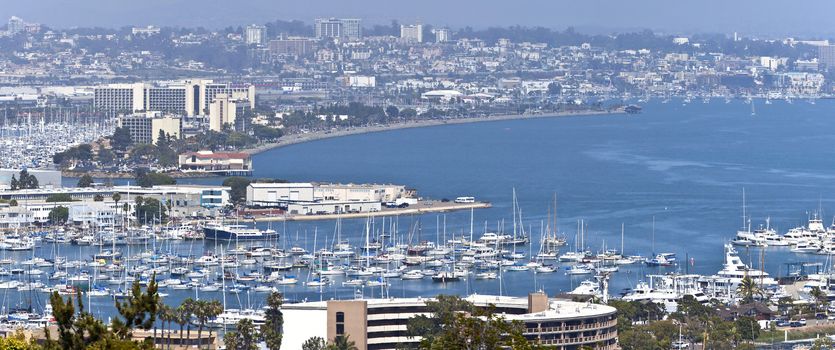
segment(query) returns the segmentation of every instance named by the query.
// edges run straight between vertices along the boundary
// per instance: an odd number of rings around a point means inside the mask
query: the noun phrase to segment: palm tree
[[[335,337],[333,343],[328,346],[328,350],[358,350],[354,341],[349,340],[349,334],[344,336],[339,336]]]
[[[739,285],[737,290],[738,294],[742,296],[742,303],[749,303],[754,301],[755,297],[761,295],[761,290],[759,286],[751,277],[746,275],[741,281]]]
[[[809,293],[812,298],[813,296],[815,310],[816,312],[821,309],[819,308],[826,303],[828,299],[826,293],[822,292],[820,288],[818,287],[813,287]]]
[[[166,347],[170,350],[171,340],[171,326],[172,322],[176,320],[177,315],[176,314],[176,309],[167,305],[163,304],[160,310],[160,319],[168,325],[164,328],[167,330],[166,343]]]
[[[217,300],[212,300],[206,304],[205,315],[207,319],[212,319],[216,317],[224,311],[223,305]],[[209,327],[209,338],[213,337],[212,336],[213,329]],[[209,345],[211,344],[207,344],[207,350]]]
[[[116,212],[116,216],[118,219],[119,213],[119,201],[121,200],[121,196],[118,192],[114,192],[116,193],[113,193],[112,198],[115,203]]]
[[[188,326],[186,335],[186,339],[189,340],[190,338],[191,324],[191,320],[196,306],[196,302],[192,298],[188,297],[183,302],[177,309],[177,322],[180,326],[180,346],[184,345],[183,344],[183,338],[182,336],[183,328],[186,324]]]
[[[197,320],[198,324],[198,348],[202,348],[202,332],[205,325],[208,320],[207,311],[206,313],[207,306],[207,302],[204,300],[198,300],[193,303],[193,306],[191,312]]]

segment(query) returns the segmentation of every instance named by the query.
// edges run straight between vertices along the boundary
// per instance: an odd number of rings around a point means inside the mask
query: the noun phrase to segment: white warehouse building
[[[379,211],[383,203],[396,201],[401,198],[415,198],[415,192],[402,185],[380,184],[329,184],[307,183],[252,183],[247,188],[247,205],[258,207],[280,207],[287,208],[290,213],[303,214]]]

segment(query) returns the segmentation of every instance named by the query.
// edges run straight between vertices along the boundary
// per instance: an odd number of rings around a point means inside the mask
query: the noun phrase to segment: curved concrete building
[[[412,347],[421,340],[416,337],[409,337],[407,333],[407,323],[412,316],[428,314],[426,302],[436,300],[432,298],[393,298],[381,299],[335,300],[283,305],[285,324],[282,348],[298,349],[306,339],[316,336],[331,340],[340,335],[348,335],[360,350],[398,349]],[[583,346],[606,350],[617,348],[617,324],[616,309],[605,305],[550,299],[543,293],[532,293],[527,298],[502,296],[472,295],[465,299],[480,307],[495,305],[496,311],[509,321],[521,321],[525,326],[524,336],[531,341],[557,349],[579,349]]]

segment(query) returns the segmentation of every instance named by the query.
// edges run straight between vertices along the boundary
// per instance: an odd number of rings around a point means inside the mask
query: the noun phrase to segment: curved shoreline
[[[325,139],[395,130],[459,124],[528,119],[554,118],[576,116],[627,115],[623,108],[616,109],[573,111],[539,114],[513,114],[477,117],[467,117],[451,119],[409,121],[397,123],[359,127],[355,127],[347,129],[317,131],[301,134],[292,134],[281,137],[278,142],[263,144],[259,146],[242,150],[240,152],[254,155],[278,148]],[[87,172],[79,172],[62,170],[62,176],[69,178],[77,178],[85,174],[89,174],[97,179],[128,179],[133,177],[133,173],[113,173],[97,171]],[[167,174],[175,178],[207,178],[218,177],[218,175],[201,173],[185,173],[175,172]]]
[[[302,134],[295,134],[283,136],[278,142],[270,143],[240,151],[251,155],[255,155],[274,149],[302,143],[310,142],[324,139],[394,130],[429,127],[442,125],[461,124],[526,119],[551,118],[574,116],[591,116],[621,114],[625,114],[624,109],[597,110],[563,112],[542,114],[515,114],[478,117],[471,117],[437,120],[423,120],[390,124],[359,127],[341,130],[316,131]]]

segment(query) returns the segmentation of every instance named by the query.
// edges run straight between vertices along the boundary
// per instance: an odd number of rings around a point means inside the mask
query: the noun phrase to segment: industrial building
[[[169,214],[174,217],[185,217],[206,216],[214,214],[217,210],[230,204],[230,187],[203,185],[166,185],[147,188],[136,186],[123,186],[80,188],[47,188],[0,191],[0,199],[18,201],[18,207],[27,211],[23,214],[7,215],[0,214],[0,228],[20,222],[39,223],[47,223],[50,210],[60,206],[67,207],[70,212],[70,222],[92,226],[109,224],[112,215],[117,210],[121,213],[125,204],[129,207],[126,213],[132,214],[135,210],[135,197],[155,198],[163,203],[171,203],[171,209]],[[47,198],[59,194],[70,195],[72,202],[46,202]],[[123,198],[119,203],[113,202],[112,197],[116,192]],[[31,216],[31,220],[20,220]],[[96,201],[96,197],[100,197],[101,201]]]
[[[39,169],[35,169],[27,168],[27,173],[36,177],[39,187],[44,188],[58,188],[62,187],[62,176],[61,171],[57,170]],[[19,177],[21,169],[0,169],[0,189],[7,189],[11,188],[11,181],[12,177]]]
[[[410,336],[407,331],[407,325],[410,318],[419,315],[426,315],[429,311],[425,303],[435,298],[408,298],[335,300],[285,304],[282,308],[285,324],[282,348],[299,349],[304,341],[312,337],[320,337],[331,341],[338,336],[349,336],[359,350],[399,349],[416,345],[422,338]],[[495,306],[495,312],[502,315],[508,322],[518,321],[524,324],[523,334],[529,341],[555,349],[576,349],[587,348],[605,350],[617,348],[617,310],[610,306],[557,299],[550,299],[545,293],[531,293],[526,297],[471,295],[465,299],[477,307]]]
[[[330,184],[308,183],[252,183],[247,188],[247,205],[257,207],[277,207],[286,208],[290,214],[327,214],[361,212],[372,212],[381,210],[383,203],[393,202],[405,198],[416,198],[415,190],[408,189],[402,185],[358,184]]]

